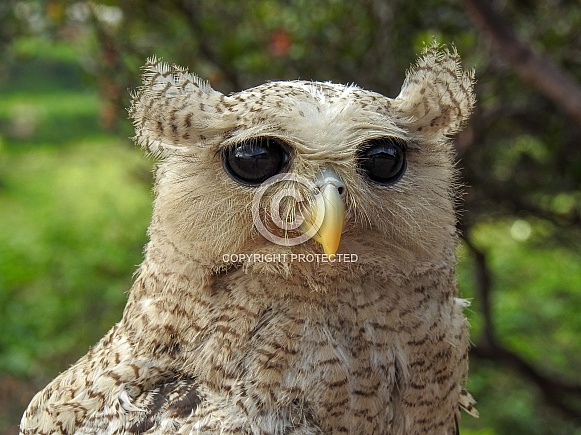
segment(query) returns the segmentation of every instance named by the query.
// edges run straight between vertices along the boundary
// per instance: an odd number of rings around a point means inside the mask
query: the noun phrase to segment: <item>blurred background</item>
[[[480,419],[463,416],[462,434],[581,434],[581,0],[429,0],[412,2],[405,0],[248,0],[161,0],[91,1],[3,0],[0,4],[0,434],[16,434],[20,416],[35,392],[81,356],[120,318],[135,267],[140,263],[150,214],[152,162],[129,139],[133,132],[127,114],[129,91],[139,85],[140,67],[152,54],[192,70],[226,93],[280,78],[349,82],[395,97],[408,68],[422,48],[434,38],[445,44],[455,43],[466,67],[476,69],[478,103],[468,128],[455,139],[465,191],[459,226],[462,233],[458,276],[462,295],[473,301],[468,313],[472,326],[470,390],[479,403]]]

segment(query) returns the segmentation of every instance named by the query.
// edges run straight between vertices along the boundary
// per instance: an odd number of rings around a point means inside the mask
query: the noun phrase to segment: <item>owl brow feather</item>
[[[204,81],[194,74],[189,73],[188,69],[174,64],[171,65],[154,56],[147,59],[146,63],[142,68],[143,71],[142,78],[144,85],[151,85],[157,82],[164,82],[181,90],[186,88],[187,84],[193,84],[204,93],[209,94],[216,92],[211,87],[208,81]]]

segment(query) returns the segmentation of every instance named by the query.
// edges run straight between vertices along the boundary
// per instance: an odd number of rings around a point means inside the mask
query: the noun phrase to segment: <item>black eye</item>
[[[286,145],[278,139],[266,137],[261,137],[248,140],[225,149],[222,153],[223,165],[227,173],[235,180],[242,184],[251,185],[258,185],[273,176],[283,171],[286,167],[289,160],[289,155]]]
[[[358,166],[361,171],[366,174],[369,179],[376,183],[386,185],[391,184],[399,180],[403,175],[406,169],[405,142],[400,139],[387,137],[374,139],[365,142],[357,154]]]

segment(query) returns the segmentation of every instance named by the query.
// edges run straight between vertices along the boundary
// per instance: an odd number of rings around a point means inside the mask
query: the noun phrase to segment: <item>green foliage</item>
[[[0,371],[28,375],[41,372],[53,372],[62,367],[63,361],[74,362],[80,350],[88,348],[114,323],[119,319],[127,290],[131,282],[131,270],[139,261],[149,214],[150,195],[140,176],[147,168],[138,152],[122,146],[118,140],[107,137],[55,148],[45,147],[20,154],[3,156],[3,188],[0,194],[0,208],[2,212],[2,227],[0,231],[0,312],[6,326],[0,330],[0,348],[5,350],[0,356]]]
[[[581,335],[581,320],[577,312],[581,304],[581,254],[550,242],[556,228],[543,222],[516,220],[484,221],[473,229],[473,239],[479,248],[486,252],[494,274],[495,289],[493,302],[495,330],[505,346],[516,351],[520,356],[543,372],[560,378],[565,381],[576,382],[581,361]],[[581,429],[572,424],[563,425],[558,415],[545,409],[539,392],[525,382],[512,370],[500,370],[491,363],[472,363],[468,388],[478,401],[477,407],[484,421],[463,419],[466,428],[480,428],[490,425],[490,416],[494,416],[494,426],[497,434],[537,434],[558,433],[581,434]],[[460,262],[458,277],[462,294],[473,302],[468,314],[472,327],[471,335],[474,342],[483,334],[482,318],[477,314],[481,311],[481,303],[475,290],[473,258],[464,246],[459,252]],[[554,432],[555,426],[563,429]]]
[[[13,53],[18,60],[11,68],[9,76],[15,79],[0,84],[3,97],[0,101],[0,205],[0,313],[3,323],[0,333],[0,372],[29,376],[50,376],[73,361],[119,319],[135,265],[139,263],[150,213],[149,173],[150,165],[143,157],[141,151],[130,146],[130,141],[103,132],[99,124],[99,98],[94,89],[83,85],[84,78],[71,45],[62,43],[48,52],[46,41],[26,38],[13,45]]]

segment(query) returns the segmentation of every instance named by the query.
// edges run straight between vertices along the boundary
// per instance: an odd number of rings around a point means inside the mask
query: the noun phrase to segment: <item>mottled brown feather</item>
[[[143,85],[134,95],[130,113],[135,123],[135,142],[161,159],[156,172],[154,210],[146,250],[121,321],[88,353],[35,396],[21,421],[21,434],[331,434],[456,434],[460,406],[472,412],[473,401],[463,390],[468,368],[468,326],[461,310],[468,304],[458,297],[454,275],[456,237],[454,208],[458,195],[450,136],[466,122],[474,102],[472,73],[462,71],[457,53],[433,44],[409,72],[399,97],[393,99],[352,86],[311,82],[272,82],[225,97],[185,70],[150,58],[144,69]],[[321,248],[312,240],[298,246],[282,246],[269,242],[255,230],[250,205],[257,188],[238,184],[224,172],[220,151],[233,143],[266,135],[286,141],[293,153],[288,171],[312,179],[324,167],[332,167],[345,183],[347,219],[338,253],[356,254],[358,261],[337,263],[224,261],[224,254],[320,254]],[[356,150],[369,138],[392,136],[407,142],[407,169],[401,180],[390,186],[374,186],[357,169]]]

